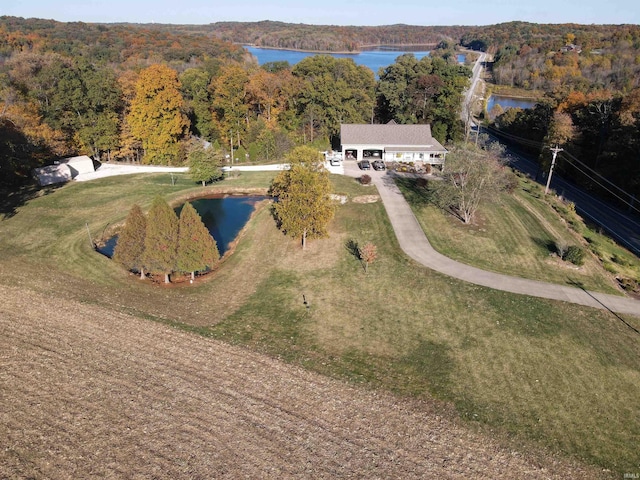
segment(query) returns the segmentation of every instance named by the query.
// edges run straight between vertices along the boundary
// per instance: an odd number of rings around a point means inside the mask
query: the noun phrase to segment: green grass
[[[568,245],[587,245],[583,238],[568,228],[561,218],[539,195],[538,186],[526,180],[521,180],[522,185],[512,196],[505,193],[493,202],[481,206],[472,225],[466,225],[452,215],[442,211],[430,202],[428,190],[415,184],[410,178],[398,182],[409,200],[415,214],[435,249],[446,256],[477,267],[501,273],[560,284],[582,284],[586,289],[610,293],[620,293],[612,277],[594,255],[586,255],[584,265],[579,268],[569,262],[559,260],[556,251],[556,242],[561,241]]]
[[[638,471],[640,435],[640,351],[638,336],[615,316],[603,311],[496,291],[451,279],[415,264],[400,251],[382,204],[348,204],[338,207],[329,238],[311,242],[305,252],[276,229],[268,207],[260,209],[245,230],[234,254],[207,280],[194,285],[165,288],[141,282],[89,248],[85,220],[96,233],[110,223],[123,220],[132,202],[147,206],[157,193],[163,192],[170,201],[200,190],[184,178],[172,189],[160,175],[98,180],[89,184],[72,184],[20,206],[15,215],[0,222],[0,282],[99,304],[160,321],[251,348],[322,373],[403,396],[433,398],[454,406],[457,414],[469,424],[515,443],[521,449],[536,444],[620,472]],[[379,256],[366,273],[347,247],[349,241],[376,243]],[[354,196],[376,192],[345,177],[332,177],[336,191]],[[264,185],[265,178],[242,175],[246,188]],[[623,317],[636,328],[640,328],[639,318]],[[227,188],[233,179],[215,188]]]

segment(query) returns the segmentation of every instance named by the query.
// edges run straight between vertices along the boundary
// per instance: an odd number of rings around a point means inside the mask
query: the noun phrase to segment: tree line
[[[219,253],[216,243],[193,206],[188,202],[183,205],[179,218],[175,212],[162,197],[156,197],[146,217],[138,205],[132,206],[122,230],[119,234],[113,257],[115,261],[130,271],[139,272],[142,279],[148,274],[163,276],[165,283],[170,283],[170,275],[174,272],[189,273],[192,281],[195,277],[195,273],[213,268],[219,259]]]
[[[194,137],[211,143],[227,162],[246,161],[270,161],[283,158],[294,146],[307,144],[322,150],[336,146],[341,123],[382,123],[393,119],[399,123],[431,123],[434,136],[443,143],[461,136],[458,115],[462,91],[471,75],[468,68],[458,65],[451,53],[416,60],[413,55],[405,55],[380,73],[377,82],[372,71],[347,59],[337,59],[327,55],[309,57],[294,66],[280,62],[259,67],[250,56],[239,54],[237,47],[213,38],[210,48],[195,49],[193,33],[171,33],[160,29],[15,19],[3,16],[0,20],[0,160],[0,183],[17,184],[28,180],[32,168],[67,155],[87,154],[98,160],[122,160],[152,164],[184,164],[197,144]],[[124,54],[98,54],[98,47],[124,31]]]
[[[505,134],[507,141],[514,140],[540,158],[539,176],[547,173],[551,158],[550,147],[560,146],[564,149],[555,168],[562,175],[585,188],[627,206],[633,206],[636,196],[640,196],[640,86],[625,94],[604,89],[587,92],[558,90],[549,93],[531,109],[510,109],[496,116],[491,125],[498,133]]]

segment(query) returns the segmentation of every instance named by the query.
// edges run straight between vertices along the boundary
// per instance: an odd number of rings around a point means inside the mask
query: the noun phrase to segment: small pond
[[[267,198],[266,196],[233,196],[219,196],[202,198],[189,201],[201,217],[203,222],[216,242],[221,256],[229,250],[230,246],[249,219],[257,203]],[[99,252],[111,258],[117,242],[117,235],[108,239],[102,246],[98,247]],[[175,209],[178,216],[183,205]]]
[[[487,112],[491,112],[495,105],[499,105],[503,110],[507,110],[509,108],[519,108],[526,109],[533,108],[537,102],[533,99],[527,98],[511,97],[507,96],[491,95],[488,100],[487,105]]]

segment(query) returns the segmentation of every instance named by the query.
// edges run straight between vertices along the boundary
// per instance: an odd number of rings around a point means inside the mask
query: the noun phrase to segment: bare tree
[[[469,144],[463,144],[454,148],[447,157],[447,169],[441,181],[433,182],[434,187],[435,199],[440,206],[453,214],[466,224],[472,223],[476,212],[483,203],[496,200],[499,192],[507,189],[509,175],[513,174],[500,162],[496,153],[491,151],[486,151]]]

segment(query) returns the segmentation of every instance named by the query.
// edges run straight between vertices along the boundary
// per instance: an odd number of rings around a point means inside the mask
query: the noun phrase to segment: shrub
[[[505,177],[504,188],[507,193],[513,194],[519,186],[519,181],[518,177],[514,174],[512,170],[508,169],[505,172]]]
[[[371,178],[369,175],[365,174],[360,177],[360,183],[363,185],[367,185],[371,184]]]
[[[585,253],[583,249],[578,246],[572,245],[567,248],[566,254],[564,259],[578,266],[584,265],[584,259]]]
[[[418,177],[420,178],[417,178],[415,183],[417,188],[426,188],[428,185],[428,180],[422,177]]]

